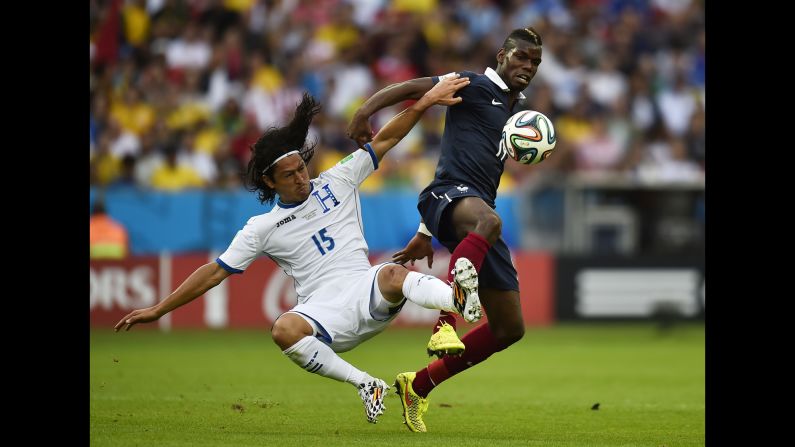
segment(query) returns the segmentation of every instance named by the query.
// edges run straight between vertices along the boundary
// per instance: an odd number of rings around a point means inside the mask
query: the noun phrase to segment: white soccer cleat
[[[382,414],[386,408],[383,401],[387,391],[390,387],[383,380],[370,377],[365,382],[360,384],[358,388],[359,394],[363,402],[367,419],[371,423],[377,423],[377,417]]]
[[[478,275],[474,265],[466,258],[462,257],[455,261],[455,266],[452,272],[454,280],[451,285],[453,289],[453,299],[454,305],[457,311],[467,322],[472,323],[478,321],[482,316],[482,309],[478,294]]]

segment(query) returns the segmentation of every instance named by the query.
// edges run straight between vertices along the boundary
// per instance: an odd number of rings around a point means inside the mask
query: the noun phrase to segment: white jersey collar
[[[485,71],[485,75],[494,83],[504,91],[506,92],[510,91],[510,90],[501,77],[497,74],[495,70],[488,66]],[[525,95],[520,92],[518,98],[519,99],[525,99]]]

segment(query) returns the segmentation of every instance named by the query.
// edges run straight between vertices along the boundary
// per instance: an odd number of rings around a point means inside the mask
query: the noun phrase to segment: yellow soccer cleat
[[[403,408],[403,412],[404,422],[411,431],[416,432],[428,432],[421,416],[428,410],[428,399],[421,397],[413,391],[412,384],[416,376],[416,372],[405,372],[397,375],[395,383],[396,392],[400,398]]]
[[[443,321],[438,331],[431,336],[427,346],[427,352],[429,356],[435,355],[439,358],[441,358],[445,355],[462,355],[465,349],[465,345],[458,337],[454,328],[449,324]]]

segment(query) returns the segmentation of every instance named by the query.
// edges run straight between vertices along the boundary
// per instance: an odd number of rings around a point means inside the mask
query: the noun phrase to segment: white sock
[[[455,312],[453,301],[453,294],[451,286],[436,277],[415,272],[409,272],[404,281],[402,287],[403,294],[408,300],[426,308],[443,310],[451,312]]]
[[[361,383],[365,382],[370,376],[364,372],[359,370],[338,356],[330,347],[314,337],[310,336],[306,336],[282,352],[292,360],[292,361],[307,371],[342,382],[347,382],[357,387]]]

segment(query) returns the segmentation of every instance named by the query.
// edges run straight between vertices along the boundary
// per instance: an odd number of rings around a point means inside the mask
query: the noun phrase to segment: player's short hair
[[[516,48],[518,40],[523,40],[538,46],[542,46],[542,40],[540,34],[532,27],[528,27],[526,28],[521,28],[513,30],[506,38],[502,47],[506,52],[514,48]]]
[[[312,96],[305,92],[292,120],[288,125],[280,128],[270,127],[250,148],[252,156],[248,164],[245,176],[246,188],[250,191],[258,191],[258,198],[262,204],[274,202],[276,191],[268,186],[262,177],[266,175],[273,179],[274,160],[296,149],[306,165],[314,155],[314,151],[317,141],[306,141],[309,127],[314,116],[319,112],[321,107]]]

